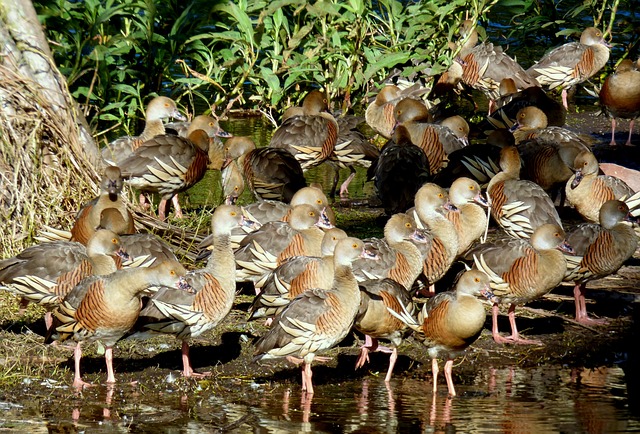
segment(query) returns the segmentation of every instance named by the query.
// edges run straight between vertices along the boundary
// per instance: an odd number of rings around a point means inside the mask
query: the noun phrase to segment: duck
[[[454,181],[460,177],[465,177],[473,179],[480,184],[481,188],[486,188],[490,179],[500,171],[499,164],[501,150],[504,146],[515,145],[515,139],[512,133],[506,128],[500,128],[490,132],[486,139],[486,143],[474,143],[464,147],[449,154],[447,166],[433,177],[433,182],[445,188],[451,185]]]
[[[134,326],[141,309],[141,294],[148,286],[175,286],[187,290],[188,286],[181,283],[187,271],[180,263],[170,262],[163,262],[147,268],[131,268],[119,270],[103,276],[91,276],[82,280],[65,296],[62,302],[53,312],[56,321],[45,338],[45,343],[50,343],[56,340],[62,342],[69,339],[77,341],[74,353],[75,369],[73,387],[80,390],[92,385],[82,380],[80,366],[82,354],[81,342],[99,340],[105,345],[105,359],[107,370],[107,384],[116,383],[113,366],[113,345]]]
[[[245,189],[245,183],[243,174],[236,161],[229,161],[226,166],[222,165],[221,168],[221,179],[224,203],[230,205],[236,204],[239,198],[243,193]]]
[[[621,179],[608,175],[599,175],[599,164],[594,154],[588,150],[578,154],[575,159],[574,164],[576,171],[568,180],[565,189],[567,200],[574,206],[576,210],[587,222],[599,223],[600,209],[607,200],[625,200],[632,208],[637,209],[637,203],[633,204],[638,198],[636,193]]]
[[[599,214],[599,223],[584,223],[579,225],[567,235],[567,240],[573,248],[574,253],[567,256],[567,270],[564,280],[575,284],[574,291],[576,315],[574,320],[583,324],[606,324],[605,320],[590,318],[587,312],[585,296],[586,284],[590,281],[608,276],[618,271],[626,260],[633,256],[638,246],[638,239],[633,228],[624,222],[636,223],[638,219],[632,216],[627,204],[618,200],[609,200],[601,206]]]
[[[526,71],[529,75],[537,80],[541,86],[551,89],[560,88],[563,106],[568,110],[567,89],[585,81],[601,70],[607,64],[610,54],[610,45],[605,41],[603,33],[595,27],[587,27],[581,34],[579,42],[570,42],[555,48],[547,53]]]
[[[122,264],[125,267],[147,267],[158,261],[179,261],[172,247],[165,241],[156,235],[151,233],[136,233],[134,234],[126,234],[120,235],[120,241],[122,248],[130,258]],[[98,229],[106,229],[119,234],[122,226],[126,224],[123,220],[121,214],[116,210],[112,208],[108,208],[102,211]]]
[[[546,114],[540,108],[533,106],[528,106],[519,110],[516,116],[516,121],[511,128],[517,144],[526,139],[535,139],[546,142],[552,142],[564,147],[570,147],[586,149],[592,149],[593,140],[585,135],[579,134],[565,128],[556,126],[550,126]]]
[[[214,130],[207,118],[202,118],[198,121],[194,120],[190,126],[190,132],[187,139],[174,135],[159,135],[147,141],[134,151],[132,155],[120,163],[122,175],[131,186],[143,192],[160,194],[161,200],[158,206],[158,219],[163,220],[167,218],[168,201],[173,199],[178,193],[186,190],[203,178],[208,166],[209,133]],[[177,200],[173,200],[176,218],[184,218],[181,208]]]
[[[228,138],[233,136],[223,129],[220,125],[217,119],[212,116],[206,115],[198,115],[191,121],[172,122],[165,124],[165,130],[171,130],[176,133],[179,137],[187,138],[189,133],[189,129],[191,125],[191,122],[195,121],[201,117],[206,117],[207,122],[211,123],[210,137]]]
[[[589,149],[580,145],[572,146],[564,146],[555,142],[551,142],[535,139],[528,139],[518,143],[517,148],[522,162],[522,166],[520,174],[521,179],[529,180],[535,182],[553,198],[560,189],[564,194],[564,188],[569,178],[573,175],[575,170],[574,166],[575,158],[579,153]]]
[[[300,163],[302,169],[306,171],[330,159],[335,159],[335,147],[339,132],[337,120],[328,112],[328,102],[324,94],[315,89],[305,96],[301,109],[291,113],[274,132],[268,147],[288,150]]]
[[[435,295],[435,283],[442,278],[452,265],[457,255],[459,243],[458,234],[454,223],[445,217],[446,210],[456,210],[455,206],[450,202],[446,190],[434,183],[425,183],[416,194],[416,207],[407,212],[416,219],[417,226],[424,229],[423,235],[426,239],[426,243],[416,245],[420,250],[423,262],[421,275],[418,277],[419,285],[428,288],[425,290],[421,288],[420,291],[429,295]]]
[[[389,383],[398,357],[398,347],[402,342],[407,325],[390,313],[387,309],[392,309],[399,313],[402,306],[412,315],[414,306],[410,292],[401,284],[390,278],[367,280],[358,283],[360,292],[360,306],[354,322],[354,328],[365,335],[365,342],[360,348],[360,354],[356,362],[356,369],[363,367],[365,363],[369,361],[369,352],[381,351],[390,354],[389,365],[384,379],[385,383]],[[378,343],[379,338],[391,341],[392,349]]]
[[[490,277],[493,296],[489,299],[493,303],[492,312],[492,333],[494,341],[501,344],[508,343],[541,345],[541,341],[524,339],[520,336],[515,321],[515,312],[516,306],[528,303],[545,295],[561,283],[567,270],[567,263],[563,251],[572,255],[573,251],[567,240],[564,230],[557,224],[543,224],[535,229],[530,239],[503,238],[490,243],[481,244],[468,253],[468,257],[473,259],[474,267]],[[500,304],[509,304],[508,314],[512,332],[508,337],[500,335],[498,327],[498,314]]]
[[[629,127],[629,134],[624,146],[632,146],[631,141],[635,119],[640,116],[640,71],[635,63],[629,59],[624,59],[617,66],[614,73],[608,76],[605,80],[599,92],[599,101],[604,113],[608,115],[611,119],[611,137],[610,146],[616,146],[615,136],[616,120],[621,118],[630,120]]]
[[[437,392],[437,379],[439,371],[437,358],[443,355],[446,359],[444,372],[450,398],[456,396],[452,375],[453,364],[456,356],[462,353],[480,337],[484,326],[486,315],[484,304],[477,298],[481,296],[488,297],[492,296],[489,277],[485,274],[478,270],[470,270],[463,273],[459,278],[453,290],[442,292],[431,298],[424,304],[417,320],[404,304],[402,314],[395,315],[408,325],[415,333],[417,337],[428,349],[428,353],[432,361],[433,384],[432,389],[434,396]]]
[[[51,312],[72,289],[76,285],[87,276],[108,274],[115,271],[123,260],[130,259],[122,247],[120,236],[113,232],[105,229],[95,231],[86,246],[74,241],[53,241],[30,246],[15,256],[0,261],[0,283],[3,288],[19,296],[26,302],[36,303],[46,308],[45,323],[47,329],[51,329],[52,321]]]
[[[516,238],[529,238],[537,228],[550,222],[562,228],[562,223],[554,204],[547,192],[534,182],[520,179],[521,160],[517,148],[513,146],[508,146],[501,149],[500,160],[501,171],[490,180],[487,189],[487,195],[489,199],[491,214],[494,219],[509,236]]]
[[[396,125],[395,113],[395,107],[397,103],[403,99],[410,97],[415,99],[417,96],[415,87],[403,89],[393,84],[386,84],[378,92],[374,100],[369,103],[365,112],[365,119],[368,125],[377,133],[387,139],[391,139]],[[429,113],[428,122],[432,122],[433,120]]]
[[[356,238],[348,237],[339,241],[335,248],[334,257],[334,279],[331,289],[310,288],[291,301],[285,309],[275,317],[272,327],[255,343],[254,361],[285,357],[296,364],[302,363],[302,389],[308,397],[314,394],[312,379],[312,365],[317,353],[332,348],[341,342],[351,329],[360,305],[360,292],[357,281],[352,271],[352,263],[359,258],[373,256],[365,248],[364,242]]]
[[[299,205],[304,204],[310,205],[314,207],[318,213],[324,213],[328,221],[332,226],[336,226],[336,217],[334,212],[330,205],[327,197],[320,187],[312,186],[308,186],[300,189],[293,196],[290,203],[274,200],[265,200],[255,202],[241,206],[242,213],[246,218],[255,224],[250,227],[244,226],[232,230],[232,243],[234,250],[238,248],[244,237],[249,233],[256,231],[264,224],[277,221],[284,222],[288,222],[293,208]],[[212,236],[206,236],[199,244],[200,253],[196,259],[200,260],[206,259],[208,255],[208,249],[211,245],[212,241]]]
[[[70,240],[79,242],[85,245],[96,231],[99,225],[102,212],[106,209],[111,209],[119,213],[123,221],[123,224],[117,233],[121,235],[135,233],[135,228],[133,216],[128,208],[121,195],[124,182],[122,177],[120,168],[116,166],[107,166],[104,171],[100,186],[100,195],[83,205],[77,214],[73,225],[70,231]]]
[[[350,174],[341,185],[339,191],[339,197],[344,198],[349,197],[348,187],[356,175],[356,166],[367,168],[371,166],[372,162],[378,159],[381,151],[367,139],[356,127],[364,121],[361,117],[351,116],[341,116],[336,119],[339,127],[339,133],[335,149],[336,157],[336,161],[332,161],[331,164],[334,168],[335,172],[334,179],[330,193],[330,197],[335,197],[337,186],[339,179],[339,168],[349,168]]]
[[[488,203],[482,194],[480,186],[475,180],[465,177],[460,177],[453,182],[449,189],[449,201],[453,204],[455,208],[445,211],[445,217],[454,224],[457,234],[458,242],[457,257],[459,257],[476,241],[481,238],[487,229],[488,221],[487,211]]]
[[[234,302],[236,289],[234,256],[230,241],[231,229],[246,224],[240,208],[230,205],[221,205],[215,209],[211,221],[214,249],[204,268],[190,271],[184,277],[191,290],[187,291],[166,286],[154,293],[140,313],[137,321],[133,328],[134,332],[130,334],[128,338],[144,339],[158,333],[171,334],[182,341],[182,355],[183,367],[182,376],[186,378],[200,378],[211,374],[210,372],[200,373],[194,371],[189,356],[189,339],[195,338],[214,328],[228,315]]]
[[[532,86],[518,91],[514,84],[507,85],[509,90],[505,90],[506,94],[501,93],[501,98],[496,101],[496,108],[491,114],[487,115],[486,120],[483,124],[483,130],[487,127],[491,129],[504,128],[511,128],[516,121],[517,115],[520,110],[525,107],[534,106],[542,110],[546,117],[548,125],[560,127],[564,126],[566,119],[566,110],[563,105],[551,97],[540,86]],[[513,79],[506,78],[500,83],[509,83]]]
[[[298,190],[306,186],[306,182],[301,165],[287,149],[270,147],[264,148],[256,148],[255,144],[251,138],[246,136],[237,136],[229,139],[225,143],[226,165],[233,161],[237,162],[237,166],[242,174],[247,185],[258,201],[268,199],[281,201],[288,203]],[[225,175],[223,165],[223,181]]]
[[[404,99],[396,105],[395,115],[397,124],[402,125],[409,131],[411,142],[423,150],[429,162],[429,170],[432,175],[443,169],[446,165],[446,155],[464,147],[468,144],[469,124],[461,117],[456,115],[446,118],[438,124],[429,123],[430,115],[428,109],[422,102],[412,99]]]
[[[368,238],[364,240],[369,250],[376,254],[376,262],[365,258],[356,260],[353,265],[354,274],[359,281],[387,278],[393,279],[407,289],[411,288],[422,269],[422,255],[416,244],[420,245],[426,242],[424,235],[418,228],[415,221],[410,215],[403,213],[396,213],[390,217],[384,227],[384,238]]]
[[[464,20],[459,31],[461,37],[466,39],[459,52],[456,62],[462,66],[462,82],[471,87],[484,93],[489,100],[489,113],[493,112],[494,101],[500,97],[499,90],[501,80],[508,78],[513,80],[517,89],[522,89],[539,85],[538,81],[524,70],[515,60],[505,53],[501,47],[488,42],[478,44],[478,32],[475,23],[470,20]]]
[[[249,320],[261,318],[270,318],[275,316],[284,309],[289,302],[308,288],[330,289],[333,282],[333,256],[335,247],[339,241],[347,237],[346,231],[338,228],[332,228],[325,231],[322,242],[320,256],[306,256],[302,255],[290,257],[270,273],[260,291],[256,296],[249,309]]]
[[[174,100],[168,97],[163,96],[159,96],[152,99],[147,106],[145,112],[145,126],[142,133],[138,136],[129,136],[121,137],[109,143],[101,152],[103,159],[110,164],[117,165],[132,154],[140,145],[156,136],[165,134],[166,132],[163,120],[173,118],[183,121],[187,118],[181,113],[180,113]]]
[[[422,184],[430,180],[429,162],[423,151],[417,146],[412,143],[410,133],[405,126],[399,124],[394,133],[394,138],[388,141],[381,151],[379,158],[368,170],[368,177],[374,180],[377,196],[381,201],[387,215],[392,215],[399,212],[403,212],[413,206],[415,194]]]
[[[170,129],[176,132],[178,136],[186,139],[193,129],[192,124],[200,125],[201,130],[206,125],[206,131],[209,137],[208,158],[209,156],[208,168],[212,170],[221,170],[224,163],[224,144],[220,138],[229,138],[233,136],[221,128],[217,119],[210,115],[198,115],[188,122],[175,122],[164,125],[168,131]]]
[[[253,282],[257,291],[263,285],[264,281],[270,272],[290,257],[299,255],[312,256],[321,256],[321,245],[324,234],[322,229],[329,229],[333,227],[328,221],[325,213],[319,212],[311,205],[303,204],[293,208],[288,222],[270,222],[262,226],[258,230],[247,235],[242,241],[239,248],[235,252],[235,257],[237,269],[236,278],[238,282]]]

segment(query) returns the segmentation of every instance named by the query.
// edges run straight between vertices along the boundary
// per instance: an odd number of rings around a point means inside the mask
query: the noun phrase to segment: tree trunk
[[[33,238],[47,225],[69,228],[79,207],[99,191],[99,174],[102,163],[98,149],[84,116],[69,92],[65,79],[55,65],[44,33],[30,0],[0,0],[0,218],[4,223],[0,228],[0,238],[5,254],[15,253],[33,242]]]
[[[98,148],[92,136],[86,120],[70,95],[65,80],[56,67],[46,38],[31,1],[27,0],[0,0],[0,20],[3,24],[0,28],[0,66],[9,70],[7,75],[38,83],[42,100],[49,104],[51,109],[62,116],[66,115],[71,120],[70,127],[67,131],[70,146],[79,145],[79,149],[74,149],[75,153],[84,154],[95,163],[99,165],[99,155]],[[5,79],[0,86],[0,105],[11,114],[19,111],[8,95],[15,91]]]

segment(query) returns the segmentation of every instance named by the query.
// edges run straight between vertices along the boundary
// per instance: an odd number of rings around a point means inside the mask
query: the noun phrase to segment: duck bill
[[[366,248],[363,248],[361,253],[360,256],[362,258],[372,260],[378,260],[379,258],[379,256],[377,254],[370,250],[365,247]]]
[[[108,193],[109,198],[111,201],[115,201],[118,199],[119,191],[122,189],[118,187],[118,182],[119,181],[115,180],[109,182],[106,189]]]
[[[575,176],[572,182],[571,183],[571,189],[575,189],[580,183],[583,178],[584,175],[583,174],[579,169],[577,172],[576,170]]]
[[[482,194],[479,193],[479,194],[474,197],[473,200],[475,202],[482,206],[488,207],[489,205],[489,203]]]
[[[499,300],[497,296],[492,292],[490,287],[491,286],[487,285],[485,287],[481,289],[480,294],[488,300],[492,302],[499,302]]]
[[[240,226],[249,229],[250,231],[254,231],[258,229],[262,226],[261,224],[255,221],[249,219],[242,215],[241,219]]]
[[[233,159],[226,157],[223,160],[221,168],[221,170],[224,169],[230,165],[233,160]]]
[[[187,120],[186,116],[181,113],[177,110],[175,110],[171,113],[170,117],[180,121],[187,121]]]
[[[514,132],[520,127],[519,123],[518,122],[514,122],[514,123],[509,129],[509,131],[513,133]]]
[[[176,284],[176,288],[190,293],[195,293],[195,291],[193,287],[189,284],[184,276],[181,276]]]
[[[633,216],[631,213],[628,213],[623,220],[634,224],[640,223],[640,218],[638,217]]]
[[[447,201],[443,206],[444,209],[448,211],[452,211],[453,212],[458,211],[458,207],[457,207],[452,203],[449,201]]]
[[[217,138],[218,137],[227,138],[233,137],[233,135],[227,132],[221,128],[220,127],[216,133]]]
[[[125,261],[130,261],[133,259],[126,251],[121,248],[114,254],[122,259],[122,261],[127,262]]]
[[[226,195],[224,203],[227,205],[235,205],[237,201],[238,197],[234,195]]]
[[[469,146],[469,142],[468,137],[464,136],[465,137],[460,138],[460,141],[463,143],[465,147],[468,146]]]
[[[575,254],[575,252],[572,246],[565,240],[566,241],[564,241],[558,245],[558,249],[563,252],[571,255]]]
[[[326,212],[326,208],[325,206],[320,214],[320,216],[316,224],[319,228],[326,229],[330,229],[334,227],[330,221],[329,217],[328,217]]]
[[[424,230],[417,229],[411,234],[410,239],[412,240],[419,243],[425,243],[427,242],[427,238],[424,232]]]

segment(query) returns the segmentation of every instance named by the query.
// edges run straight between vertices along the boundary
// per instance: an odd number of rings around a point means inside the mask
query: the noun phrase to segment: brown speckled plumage
[[[333,282],[333,254],[337,242],[348,236],[342,229],[333,228],[325,231],[321,247],[322,256],[296,256],[289,258],[270,273],[261,289],[260,293],[256,296],[250,308],[250,319],[275,316],[293,299],[309,288],[330,289]]]
[[[496,342],[534,343],[520,339],[515,324],[515,309],[516,305],[527,303],[544,295],[557,286],[562,280],[567,269],[567,263],[561,250],[571,250],[565,240],[565,233],[559,226],[552,224],[545,224],[535,230],[530,240],[518,239],[501,239],[489,244],[480,245],[470,251],[467,256],[474,258],[475,267],[484,272],[491,278],[491,286],[495,296],[492,300],[494,304],[494,316],[493,335]],[[507,338],[500,336],[497,327],[498,304],[510,304],[509,314],[513,334]]]
[[[502,170],[491,179],[487,188],[487,194],[491,207],[491,214],[497,223],[511,236],[515,238],[529,238],[536,228],[544,224],[551,223],[563,227],[553,202],[545,191],[537,184],[531,181],[519,179],[520,173],[520,158],[517,148],[513,146],[506,146],[501,151],[500,166]]]
[[[120,195],[122,191],[123,181],[120,168],[116,166],[108,166],[105,170],[101,183],[100,190],[100,195],[95,198],[83,206],[78,212],[73,226],[71,229],[71,241],[76,241],[86,245],[88,241],[94,234],[100,223],[102,212],[106,209],[111,209],[117,212],[122,216],[123,224],[115,232],[121,235],[134,233],[135,229],[133,217]]]
[[[577,155],[574,164],[576,172],[567,182],[565,191],[568,200],[587,221],[594,223],[599,222],[599,214],[601,206],[607,201],[615,199],[629,198],[634,195],[633,191],[625,182],[618,178],[607,175],[599,175],[599,167],[598,162],[593,153],[586,151]]]
[[[630,215],[629,208],[625,203],[618,200],[609,200],[602,205],[599,214],[599,224],[587,223],[577,226],[566,238],[574,249],[574,254],[566,255],[568,267],[564,281],[575,282],[574,292],[576,308],[576,321],[587,323],[598,322],[590,319],[586,311],[585,292],[587,282],[615,273],[622,265],[628,259],[634,254],[638,245],[638,239],[632,227],[623,222],[634,220]]]
[[[387,309],[391,309],[398,313],[403,312],[403,306],[412,315],[414,308],[411,295],[404,287],[394,280],[386,278],[385,279],[367,280],[359,283],[361,294],[360,308],[356,317],[354,327],[361,332],[366,335],[366,342],[361,347],[360,355],[356,363],[356,370],[369,360],[368,353],[372,351],[381,351],[390,352],[390,361],[385,380],[389,383],[398,354],[397,348],[401,343],[407,327],[401,320],[391,314]],[[383,339],[391,341],[392,349],[379,346],[378,339]]]
[[[322,163],[327,160],[336,158],[334,151],[338,135],[338,124],[331,114],[327,112],[328,108],[326,96],[317,90],[309,93],[303,101],[302,110],[296,110],[295,115],[288,117],[274,133],[269,146],[273,148],[280,148],[289,151],[300,163],[303,170],[307,170]]]
[[[581,33],[580,42],[570,42],[556,48],[547,53],[537,62],[526,71],[529,75],[536,78],[541,85],[553,89],[558,87],[562,89],[562,97],[564,108],[568,107],[566,95],[566,89],[572,86],[585,81],[597,73],[608,61],[610,53],[608,45],[604,40],[602,32],[590,26]]]
[[[44,341],[73,339],[77,341],[75,354],[76,370],[74,380],[74,387],[83,387],[87,384],[82,381],[80,373],[81,342],[99,340],[106,345],[105,358],[108,372],[107,383],[114,383],[112,347],[134,324],[141,309],[140,295],[148,286],[161,285],[172,286],[177,284],[187,271],[178,263],[166,262],[147,268],[132,268],[120,270],[104,276],[92,276],[81,281],[66,297],[54,313],[57,322]]]
[[[165,134],[164,119],[173,118],[183,120],[187,119],[178,110],[175,102],[171,98],[161,96],[153,99],[149,102],[145,112],[145,126],[143,132],[138,136],[128,136],[119,138],[111,142],[102,151],[102,155],[103,159],[117,165],[132,154],[140,145],[156,136]]]
[[[235,254],[238,271],[236,278],[240,281],[253,281],[257,288],[261,287],[269,273],[289,257],[298,255],[317,256],[321,255],[321,246],[324,233],[319,227],[331,228],[323,214],[316,211],[315,207],[305,204],[296,206],[293,210],[289,222],[269,222],[256,231],[249,234],[243,239]]]
[[[354,273],[359,281],[378,278],[392,278],[409,290],[422,269],[422,258],[419,250],[411,240],[415,240],[419,244],[424,242],[423,238],[417,229],[414,219],[407,214],[399,213],[393,215],[385,225],[383,239],[374,238],[366,239],[367,248],[376,254],[378,258],[376,260],[360,259],[354,262],[353,267]]]
[[[309,394],[314,393],[311,377],[311,365],[317,353],[335,346],[347,335],[352,326],[360,304],[360,293],[357,282],[352,272],[352,262],[366,253],[363,242],[353,238],[347,238],[338,242],[334,255],[334,281],[331,290],[309,289],[295,299],[275,318],[272,328],[256,343],[255,360],[285,357],[303,361],[302,390]]]
[[[245,223],[240,208],[229,205],[221,205],[214,211],[211,221],[214,248],[205,268],[191,271],[186,275],[185,280],[195,292],[195,294],[177,289],[164,287],[154,294],[141,312],[135,328],[137,332],[132,337],[143,338],[151,332],[167,333],[174,335],[183,342],[183,376],[189,377],[202,375],[194,372],[190,362],[188,341],[215,327],[224,319],[231,309],[235,296],[235,264],[230,239],[231,229]]]

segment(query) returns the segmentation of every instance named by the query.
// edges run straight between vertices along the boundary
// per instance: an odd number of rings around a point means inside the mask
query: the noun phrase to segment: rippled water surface
[[[0,431],[47,432],[159,432],[192,433],[225,431],[238,432],[461,432],[543,433],[560,432],[608,433],[640,431],[640,421],[630,407],[625,384],[625,373],[618,367],[591,370],[544,367],[532,369],[492,369],[487,367],[465,383],[457,385],[459,396],[448,400],[444,390],[432,395],[429,380],[406,379],[392,381],[388,386],[379,378],[367,378],[359,381],[319,385],[312,399],[302,397],[298,387],[270,386],[248,382],[239,382],[234,393],[195,392],[190,395],[174,389],[169,383],[163,391],[150,392],[141,387],[117,387],[116,391],[98,388],[85,392],[82,398],[75,397],[64,389],[52,390],[52,396],[34,396],[30,404],[20,405],[1,402]],[[64,410],[70,402],[75,408]]]

